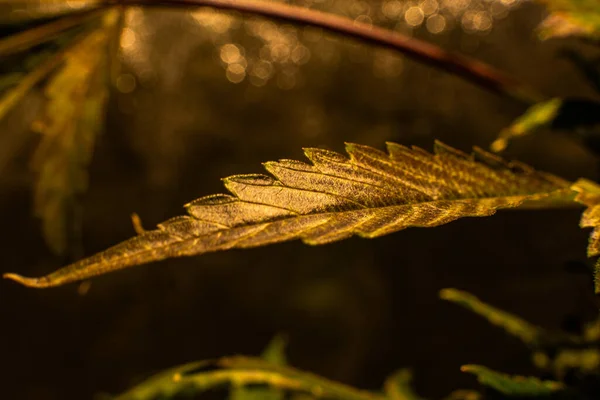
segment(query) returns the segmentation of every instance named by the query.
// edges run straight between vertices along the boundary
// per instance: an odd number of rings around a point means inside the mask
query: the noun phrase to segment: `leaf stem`
[[[99,10],[97,8],[84,11],[77,14],[63,17],[56,20],[24,31],[10,36],[5,39],[0,40],[0,56],[2,57],[23,51],[35,46],[49,41],[55,38],[64,31],[80,25],[103,14],[105,10]]]
[[[496,93],[527,103],[534,103],[544,98],[527,85],[487,64],[464,55],[448,51],[429,43],[394,31],[353,20],[349,18],[306,8],[272,1],[256,0],[122,0],[125,5],[188,7],[207,6],[219,9],[239,11],[318,27],[366,42],[398,51],[417,60],[461,77],[481,87]]]

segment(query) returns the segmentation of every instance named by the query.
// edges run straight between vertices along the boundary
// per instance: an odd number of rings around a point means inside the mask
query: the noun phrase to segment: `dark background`
[[[322,247],[310,247],[297,242],[165,261],[96,278],[85,295],[78,294],[78,284],[39,291],[0,281],[0,356],[3,399],[90,399],[100,392],[119,393],[151,374],[188,361],[237,354],[257,355],[277,332],[287,333],[290,364],[366,389],[378,389],[387,375],[400,367],[413,367],[416,389],[424,396],[441,397],[453,389],[475,386],[474,378],[458,371],[461,364],[478,363],[510,373],[533,373],[528,350],[519,342],[461,308],[438,299],[438,290],[448,287],[463,289],[546,328],[558,328],[574,318],[591,318],[594,309],[588,276],[568,274],[564,266],[569,262],[584,262],[588,231],[579,230],[580,210],[508,211],[486,219],[465,219],[434,229],[410,229],[375,240],[352,239]],[[90,186],[84,198],[83,244],[86,254],[92,254],[133,235],[129,214],[138,212],[146,228],[184,212],[182,205],[196,198],[224,191],[219,179],[230,174],[261,172],[260,162],[282,158],[302,159],[301,147],[322,147],[342,151],[344,140],[382,148],[387,140],[431,149],[434,137],[467,152],[472,145],[487,147],[499,131],[525,110],[525,105],[489,93],[444,72],[337,37],[308,41],[299,27],[297,40],[313,52],[309,61],[302,66],[276,65],[273,78],[258,88],[247,79],[237,84],[228,82],[218,49],[225,43],[239,43],[250,61],[265,43],[250,34],[237,15],[226,32],[211,31],[206,22],[215,16],[208,11],[200,25],[184,11],[147,11],[136,11],[128,18],[128,28],[137,33],[137,54],[122,53],[123,73],[137,77],[134,91],[112,89],[105,132],[98,139],[90,173]],[[573,41],[538,42],[533,31],[543,12],[526,1],[483,33],[455,26],[437,36],[420,27],[413,35],[488,62],[527,82],[548,96],[594,96],[577,69],[556,54],[564,46],[586,53],[591,49]],[[22,143],[0,170],[1,272],[15,271],[32,277],[61,267],[63,261],[47,249],[31,211],[32,174],[27,164],[38,139],[26,127],[42,100],[41,93],[33,93],[0,124],[3,139]],[[597,160],[584,147],[561,133],[545,131],[515,143],[506,155],[571,179],[596,176]],[[377,23],[394,28],[396,22],[378,17],[381,2],[364,3]],[[318,3],[319,7],[351,15],[339,2]],[[293,88],[277,82],[282,71],[294,76]],[[471,3],[475,10],[484,9],[492,2]]]

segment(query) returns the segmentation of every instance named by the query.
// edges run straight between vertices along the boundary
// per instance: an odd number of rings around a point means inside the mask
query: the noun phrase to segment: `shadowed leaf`
[[[280,390],[276,388],[249,387],[237,385],[232,388],[229,395],[229,400],[282,400],[284,397],[284,393]],[[276,335],[271,341],[267,347],[261,355],[262,359],[274,365],[285,365],[286,363],[285,351],[286,341],[284,337],[280,335]]]
[[[598,130],[600,126],[600,103],[592,100],[572,98],[559,99],[555,98],[538,104],[529,108],[523,115],[519,117],[508,127],[502,130],[491,146],[492,151],[499,152],[505,150],[512,140],[535,133],[540,130],[547,128],[549,129],[565,131],[572,135],[579,137],[590,149],[597,152],[599,147]]]
[[[465,365],[461,367],[461,371],[476,375],[479,382],[483,385],[490,387],[499,392],[505,395],[514,396],[541,396],[551,394],[565,389],[564,384],[554,381],[543,381],[534,377],[528,377],[515,375],[513,376],[497,372],[483,366],[477,365]]]
[[[444,289],[439,292],[441,298],[458,304],[485,318],[492,324],[502,328],[508,333],[519,338],[525,343],[531,345],[536,345],[540,343],[540,338],[546,334],[544,330],[514,315],[501,310],[483,302],[473,295],[469,293],[455,289]]]
[[[501,131],[497,139],[491,144],[491,149],[496,152],[503,151],[507,147],[510,140],[533,133],[538,130],[551,124],[552,120],[556,117],[564,100],[557,98],[553,99],[533,105],[522,115],[518,118],[509,126]]]
[[[389,400],[424,400],[415,393],[411,387],[412,375],[411,371],[407,369],[403,369],[391,375],[386,381],[384,386],[386,395],[387,395]]]
[[[52,77],[45,87],[45,94],[48,99],[46,107],[39,119],[34,124],[34,129],[41,134],[41,140],[32,159],[32,166],[37,175],[34,202],[35,214],[42,219],[44,236],[51,249],[59,254],[65,253],[66,247],[73,244],[73,239],[68,238],[77,227],[77,196],[86,190],[87,184],[87,166],[90,161],[96,135],[102,126],[102,117],[107,94],[107,83],[108,44],[119,13],[113,10],[105,13],[102,26],[89,34],[66,52],[63,65]]]
[[[598,39],[600,38],[600,3],[596,0],[537,0],[542,4],[546,5],[550,13],[548,17],[539,25],[539,37],[544,40],[550,38],[572,36],[583,36]]]
[[[225,385],[230,385],[238,387],[256,384],[263,384],[273,388],[294,392],[301,392],[325,399],[366,400],[385,400],[384,396],[378,394],[360,390],[308,373],[288,367],[278,366],[260,359],[243,357],[229,357],[213,362],[199,362],[178,367],[159,374],[151,378],[118,397],[114,400],[149,400],[157,398],[169,399],[180,393],[197,393]],[[194,370],[203,370],[198,373]]]
[[[566,181],[517,162],[509,163],[478,148],[471,156],[437,142],[434,155],[422,150],[389,143],[387,153],[362,145],[348,144],[346,148],[350,158],[334,152],[317,149],[306,149],[305,153],[313,164],[290,160],[264,163],[265,167],[272,175],[236,175],[224,179],[225,186],[231,193],[204,197],[186,205],[189,215],[175,218],[162,223],[159,227],[41,278],[25,278],[12,273],[4,276],[31,287],[49,287],[83,279],[120,269],[172,257],[188,256],[235,248],[247,248],[296,239],[312,245],[326,244],[356,235],[367,238],[374,238],[410,227],[434,227],[465,217],[491,216],[498,209],[572,202],[572,191]]]
[[[454,391],[443,400],[481,400],[483,396],[479,393],[475,391],[471,390],[459,389],[461,390],[456,390]]]

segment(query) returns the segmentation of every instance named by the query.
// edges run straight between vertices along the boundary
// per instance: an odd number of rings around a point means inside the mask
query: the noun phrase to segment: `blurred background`
[[[533,373],[527,348],[467,311],[438,299],[438,291],[449,286],[472,292],[484,300],[545,327],[577,330],[579,322],[595,315],[589,277],[568,272],[571,265],[584,263],[588,232],[578,228],[580,209],[508,211],[486,219],[465,219],[434,229],[410,229],[375,240],[354,238],[322,247],[310,247],[297,242],[169,260],[100,277],[90,282],[39,291],[0,281],[0,356],[3,399],[95,399],[101,393],[119,393],[159,370],[190,361],[234,354],[258,355],[276,333],[287,335],[290,364],[364,389],[377,389],[391,372],[402,367],[412,367],[417,391],[423,396],[442,397],[454,389],[476,387],[475,379],[458,371],[461,364],[477,363],[510,373]],[[85,195],[81,196],[81,255],[91,255],[135,234],[129,216],[137,211],[146,229],[184,212],[183,205],[198,197],[224,191],[219,178],[234,174],[262,172],[261,162],[282,158],[303,159],[302,147],[321,147],[343,152],[343,142],[357,142],[383,149],[386,140],[431,149],[435,138],[467,152],[474,145],[487,148],[499,132],[526,109],[526,105],[488,92],[447,73],[410,60],[402,55],[312,28],[246,15],[203,8],[186,9],[128,8],[119,38],[118,73],[111,86],[104,129],[96,139]],[[393,29],[486,62],[526,82],[545,95],[596,98],[580,72],[559,53],[564,47],[589,55],[592,49],[574,40],[539,41],[534,34],[544,10],[525,0],[299,0],[291,2]],[[54,255],[44,242],[38,218],[32,213],[32,189],[35,178],[29,162],[41,138],[29,128],[44,107],[45,92],[34,89],[0,123],[0,211],[3,223],[0,245],[0,272],[16,271],[29,276],[44,275],[70,260]],[[504,155],[567,178],[597,178],[597,158],[578,143],[560,132],[545,131],[514,143]]]

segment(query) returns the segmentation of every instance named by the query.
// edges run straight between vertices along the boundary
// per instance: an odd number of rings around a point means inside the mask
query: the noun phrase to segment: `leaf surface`
[[[546,5],[550,13],[548,17],[539,25],[539,35],[541,39],[571,36],[582,36],[596,39],[600,39],[600,3],[596,0],[537,0],[542,4]]]
[[[575,200],[587,207],[583,213],[580,222],[581,228],[593,228],[588,244],[587,253],[588,257],[596,257],[600,255],[600,185],[586,179],[581,179],[574,183],[572,187],[574,191],[579,192]],[[595,266],[594,277],[595,291],[596,295],[600,293],[600,260],[598,260]]]
[[[505,395],[514,396],[540,396],[547,395],[566,389],[562,383],[554,381],[543,381],[534,377],[520,376],[516,375],[512,376],[494,371],[486,367],[478,365],[465,365],[461,367],[461,371],[470,373],[476,375],[479,382],[484,385],[488,386]]]
[[[170,399],[179,394],[194,394],[225,385],[231,385],[237,387],[252,385],[265,385],[269,387],[296,393],[303,393],[325,399],[356,400],[387,400],[380,394],[361,390],[306,372],[289,367],[276,365],[257,358],[243,357],[238,356],[219,359],[215,361],[197,362],[174,368],[158,374],[126,392],[118,396],[114,400],[135,400]]]
[[[528,322],[514,315],[501,310],[483,302],[473,295],[469,293],[455,289],[448,288],[439,292],[442,299],[456,303],[485,318],[492,324],[501,327],[508,333],[520,339],[525,343],[534,346],[540,344],[541,338],[547,334],[543,329]]]
[[[159,225],[158,229],[146,232],[111,248],[40,278],[24,278],[15,274],[4,274],[9,278],[31,287],[49,287],[84,279],[123,268],[173,257],[187,256],[235,248],[248,248],[297,239],[311,245],[326,244],[356,235],[367,238],[373,238],[411,227],[434,227],[465,217],[491,216],[499,209],[516,207],[526,203],[535,206],[537,202],[572,201],[572,192],[567,181],[516,162],[507,162],[496,156],[477,148],[471,156],[437,142],[433,154],[416,147],[410,148],[389,142],[387,153],[363,145],[349,144],[345,147],[351,158],[335,152],[318,149],[306,149],[305,154],[312,164],[290,160],[264,163],[270,175],[237,175],[223,179],[229,193],[204,197],[185,205],[189,215],[174,218]]]
[[[410,370],[406,369],[402,369],[394,373],[386,379],[384,386],[385,392],[389,400],[425,400],[415,393],[411,386],[412,374]]]
[[[95,139],[102,125],[104,107],[108,94],[108,79],[107,74],[109,42],[118,18],[118,10],[105,10],[101,25],[68,49],[62,66],[49,80],[44,91],[48,100],[42,116],[34,123],[34,129],[40,133],[41,139],[32,160],[32,166],[37,176],[35,184],[34,207],[36,216],[42,219],[44,236],[49,246],[55,253],[64,254],[68,247],[73,249],[78,225],[77,208],[77,196],[84,192],[87,186],[87,166],[91,160]]]

